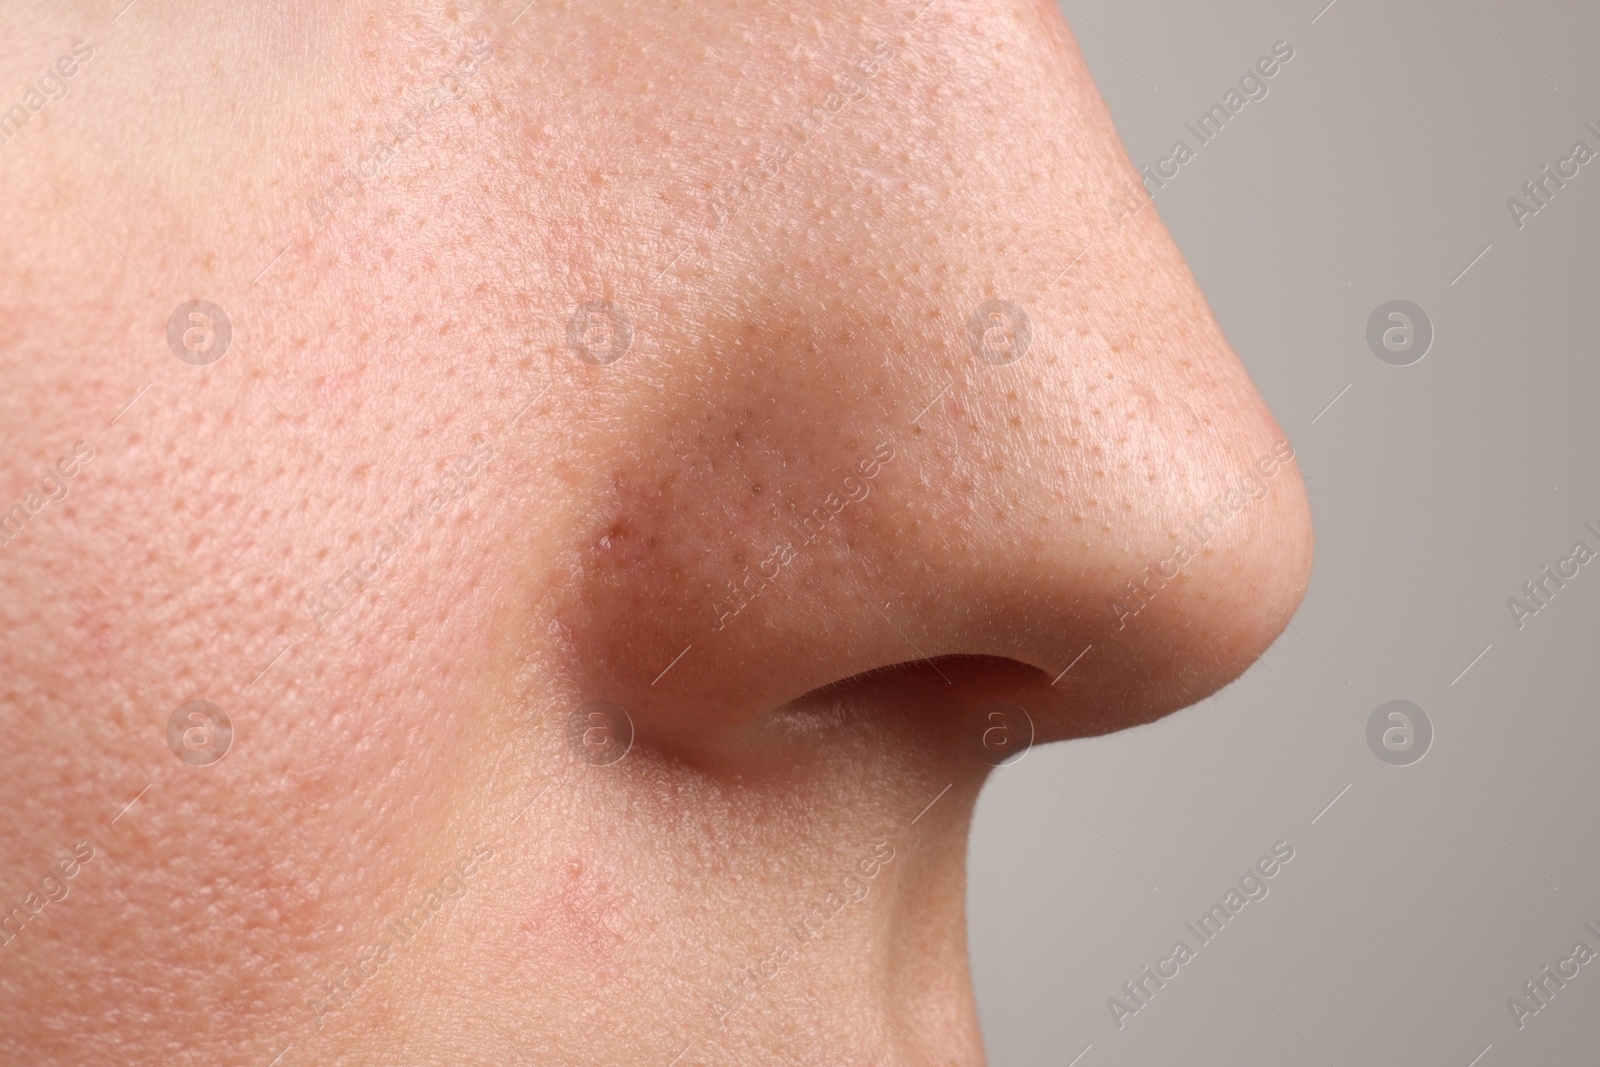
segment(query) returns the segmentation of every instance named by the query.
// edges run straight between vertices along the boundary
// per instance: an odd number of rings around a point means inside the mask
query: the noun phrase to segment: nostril
[[[1047,672],[1012,658],[973,654],[952,654],[885,665],[829,682],[779,706],[752,722],[739,736],[740,749],[784,761],[837,754],[843,741],[893,748],[904,758],[933,759],[953,773],[979,774],[1019,761],[1036,743],[1067,737],[1070,699],[1065,690],[1052,690]]]
[[[640,742],[694,762],[726,763],[729,756],[747,762],[752,755],[787,764],[835,755],[849,739],[875,747],[892,738],[894,748],[903,754],[958,749],[971,724],[982,717],[984,708],[1006,706],[1018,723],[1031,723],[1038,714],[1049,714],[1048,679],[1039,669],[1005,657],[958,654],[888,663],[833,680],[716,728],[686,730],[680,722],[663,723],[648,710],[638,717]],[[1029,726],[1029,745],[1037,731]]]
[[[978,654],[947,654],[924,659],[906,660],[870,669],[820,686],[799,698],[795,703],[827,698],[842,691],[891,692],[916,692],[934,706],[969,699],[974,689],[1010,689],[1045,676],[1041,669],[1012,658]]]

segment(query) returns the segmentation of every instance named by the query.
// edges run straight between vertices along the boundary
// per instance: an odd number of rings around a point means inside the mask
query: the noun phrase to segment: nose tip
[[[1291,444],[1262,410],[1249,439],[1198,464],[1187,485],[1170,488],[1170,500],[1135,551],[1125,552],[1107,569],[1096,593],[1105,599],[1107,616],[1077,684],[1108,710],[1103,729],[1113,729],[1144,722],[1207,697],[1240,676],[1287,628],[1308,587],[1312,558],[1312,535],[1305,489]],[[1234,422],[1251,422],[1251,416],[1240,412]]]

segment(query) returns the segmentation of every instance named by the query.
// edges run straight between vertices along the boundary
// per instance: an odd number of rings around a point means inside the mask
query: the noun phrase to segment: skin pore
[[[1306,500],[1291,450],[1225,340],[1127,160],[1065,25],[1050,0],[512,3],[113,3],[57,2],[7,12],[2,107],[83,41],[94,53],[0,148],[0,508],[25,510],[0,551],[1,909],[24,909],[0,943],[0,1061],[41,1064],[978,1064],[983,1056],[967,971],[963,895],[967,824],[996,747],[1088,736],[1152,721],[1229,683],[1276,638],[1304,594],[1312,552]],[[168,319],[192,299],[224,309],[232,335],[213,363],[186,348],[187,316],[169,344]],[[224,759],[198,763],[216,721],[173,715],[193,699],[225,711],[232,733]]]

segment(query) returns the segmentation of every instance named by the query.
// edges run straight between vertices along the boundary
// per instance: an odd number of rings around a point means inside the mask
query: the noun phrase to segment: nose
[[[892,668],[946,684],[952,709],[1000,694],[1023,703],[1044,739],[1117,730],[1197,701],[1239,675],[1285,627],[1307,584],[1311,546],[1306,498],[1293,453],[1212,316],[1085,79],[1061,75],[1063,39],[1032,33],[1017,41],[1036,62],[1009,63],[962,92],[867,97],[827,151],[794,158],[787,181],[811,195],[780,197],[739,217],[696,273],[697,299],[660,304],[632,362],[564,366],[604,432],[585,436],[587,507],[550,594],[589,690],[627,707],[644,739],[712,738],[827,686]],[[953,60],[904,77],[967,79]],[[1025,101],[1021,119],[997,120],[993,100]]]

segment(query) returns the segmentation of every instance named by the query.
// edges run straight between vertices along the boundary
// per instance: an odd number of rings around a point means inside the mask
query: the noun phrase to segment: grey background
[[[1580,138],[1600,150],[1584,121],[1600,122],[1600,7],[1484,0],[1227,2],[1077,0],[1062,4],[1135,164],[1153,163],[1253,62],[1281,38],[1296,57],[1155,200],[1222,325],[1295,446],[1312,496],[1318,552],[1310,593],[1292,628],[1244,678],[1207,702],[1151,726],[1096,740],[1042,747],[996,774],[980,800],[971,851],[970,938],[980,1011],[992,1064],[1188,1064],[1534,1064],[1596,1063],[1600,1042],[1600,959],[1588,965],[1519,1032],[1506,1001],[1582,939],[1600,951],[1584,920],[1600,925],[1600,730],[1594,711],[1600,560],[1588,566],[1519,632],[1506,601],[1581,538],[1600,551],[1584,520],[1599,522],[1596,359],[1600,159],[1589,165],[1519,232],[1505,201]],[[1172,945],[1278,839],[1294,845],[1295,860],[1120,1031],[1106,1002]],[[1421,304],[1436,329],[1427,358],[1403,369],[1378,361],[1364,342],[1369,313],[1396,297]],[[1385,765],[1366,746],[1367,717],[1392,698],[1415,700],[1434,723],[1432,751],[1408,768]]]

